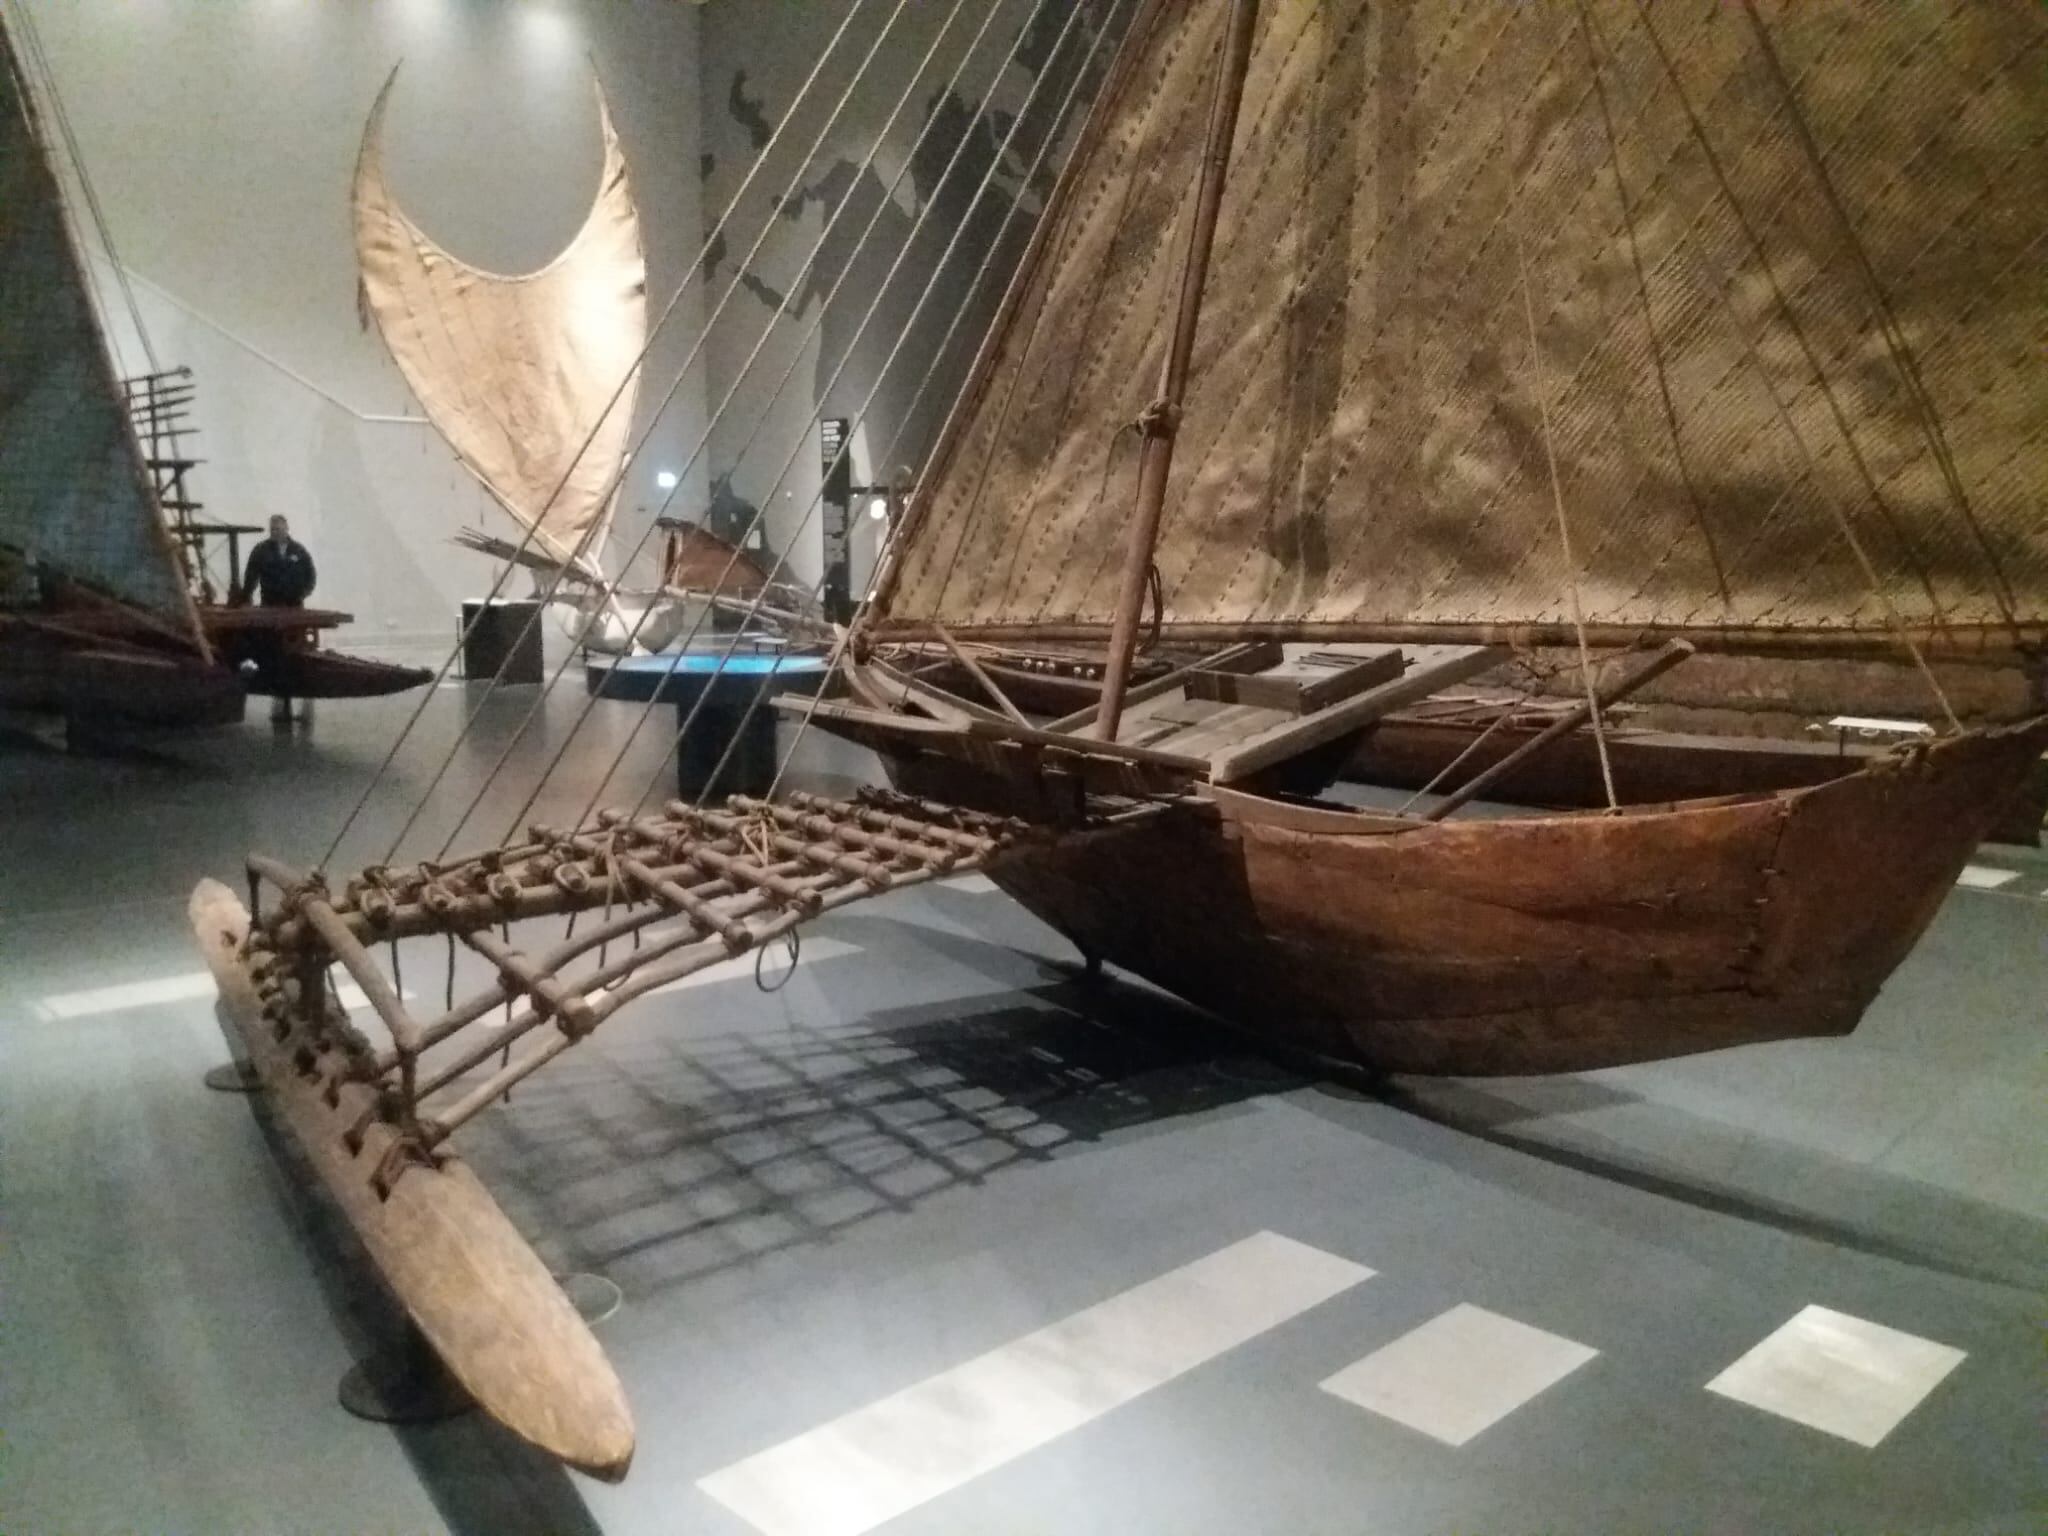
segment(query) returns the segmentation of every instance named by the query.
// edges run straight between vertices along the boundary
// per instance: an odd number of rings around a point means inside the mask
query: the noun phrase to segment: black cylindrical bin
[[[705,706],[689,730],[677,737],[677,788],[680,795],[689,799],[732,794],[761,795],[769,789],[777,769],[775,713],[764,705],[753,710],[749,719],[745,710]]]

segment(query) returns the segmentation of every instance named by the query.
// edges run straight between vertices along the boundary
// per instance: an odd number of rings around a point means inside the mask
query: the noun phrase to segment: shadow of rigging
[[[475,1125],[465,1148],[510,1216],[557,1271],[594,1269],[641,1297],[835,1237],[878,1216],[903,1213],[944,1192],[972,1187],[1056,1156],[1074,1156],[1102,1138],[1232,1106],[1290,1084],[1184,1005],[1146,989],[1072,979],[960,1000],[872,1012],[847,1022],[784,1021],[707,1033],[655,1028],[580,1055]]]

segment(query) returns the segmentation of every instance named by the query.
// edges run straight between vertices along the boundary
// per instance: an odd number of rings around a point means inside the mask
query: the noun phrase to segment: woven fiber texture
[[[1893,611],[1918,623],[1996,624],[2048,615],[2048,361],[2048,8],[2023,0],[1823,6],[1783,0],[1431,0],[1411,5],[1268,0],[1245,93],[1157,553],[1168,625],[1565,621],[1576,576],[1588,621],[1620,624],[1880,627],[1889,619],[1850,543],[1862,546]],[[1154,394],[1192,207],[1200,143],[1226,5],[1189,0],[1155,10],[1123,88],[1078,166],[1008,327],[921,490],[888,620],[939,620],[959,630],[1109,623],[1136,477],[1136,419]],[[1546,458],[1546,407],[1574,558],[1567,567]]]

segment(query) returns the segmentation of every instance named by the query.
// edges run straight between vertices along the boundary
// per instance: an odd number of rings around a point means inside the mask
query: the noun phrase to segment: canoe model
[[[623,1475],[633,1437],[618,1378],[450,1144],[466,1123],[640,997],[866,897],[978,868],[1095,959],[1123,965],[1263,1040],[1379,1072],[1570,1072],[1853,1028],[2048,749],[2048,554],[2038,504],[2048,473],[2048,375],[2035,348],[2048,158],[2030,153],[2048,96],[2048,11],[2021,3],[1879,10],[1856,28],[1811,4],[1394,7],[1365,0],[1043,0],[1036,25],[990,44],[1040,53],[974,200],[928,198],[883,277],[862,292],[809,421],[835,406],[822,484],[850,483],[850,443],[874,433],[871,478],[921,465],[859,614],[834,639],[826,688],[769,707],[876,752],[894,786],[846,798],[783,791],[788,753],[761,794],[596,809],[633,740],[591,743],[607,767],[566,827],[526,822],[573,729],[498,842],[451,857],[492,776],[432,860],[399,862],[424,794],[381,863],[337,877],[252,856],[248,911],[217,885],[194,894],[193,918],[248,1060],[419,1330],[483,1407],[538,1446],[600,1477]],[[1826,766],[1689,759],[1683,798],[1647,797],[1608,748],[1613,708],[1698,651],[1896,668],[1925,685],[1930,738]],[[1440,709],[1523,654],[1564,649],[1567,710],[1522,734],[1452,748],[1404,807],[1363,810],[1332,786],[1377,728]],[[965,315],[994,315],[935,440],[905,444],[869,413],[900,353],[924,383]],[[1582,809],[1499,815],[1494,801],[1548,761],[1591,762],[1600,790]],[[1940,672],[1969,665],[2032,680],[2018,719],[1964,728]],[[416,1016],[395,983],[403,946],[451,956],[444,1006]],[[1081,657],[1020,707],[1009,648]],[[825,490],[749,589],[755,619]],[[427,309],[465,302],[398,262],[394,281]],[[999,172],[1023,188],[994,230],[976,208]],[[424,249],[388,209],[371,230],[401,257]],[[834,394],[853,356],[875,385],[856,410]],[[529,356],[492,357],[448,377],[547,370]],[[934,206],[955,230],[941,255],[915,240]],[[380,768],[321,859],[333,859],[383,780]],[[612,479],[590,473],[582,506],[597,527]],[[335,1006],[333,976],[362,989],[361,1022]],[[465,950],[488,981],[458,994],[453,957]],[[753,505],[794,506],[781,480],[747,491]],[[631,376],[587,379],[578,400],[629,390]],[[889,358],[867,328],[891,292]],[[1009,219],[1037,215],[1012,272]]]

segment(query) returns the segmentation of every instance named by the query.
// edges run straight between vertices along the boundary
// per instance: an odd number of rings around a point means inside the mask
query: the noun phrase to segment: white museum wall
[[[195,490],[216,518],[253,522],[282,511],[313,550],[322,572],[318,601],[358,615],[341,643],[355,649],[448,644],[460,598],[487,590],[493,566],[448,542],[464,523],[513,531],[419,414],[377,335],[359,325],[348,194],[366,115],[389,70],[404,59],[386,125],[387,168],[402,207],[440,242],[468,261],[501,273],[530,270],[550,260],[580,225],[594,193],[601,154],[590,70],[602,76],[632,174],[648,252],[651,319],[668,301],[700,248],[697,7],[593,0],[209,0],[27,1],[147,330],[163,365],[190,364],[198,381]],[[624,553],[659,500],[654,474],[681,461],[705,420],[701,372],[694,368],[629,470],[619,507]],[[701,323],[696,284],[657,343],[641,389],[640,422],[650,421]],[[114,327],[124,372],[146,366],[125,320]],[[701,472],[678,492],[679,511],[702,505]]]
[[[711,410],[733,388],[733,406],[711,436],[709,464],[743,503],[765,507],[769,541],[803,582],[817,582],[823,565],[816,502],[822,477],[814,413],[854,419],[853,477],[864,484],[919,467],[1027,238],[1055,159],[1027,185],[1026,174],[1048,110],[1058,105],[1109,0],[1090,0],[1041,90],[1032,94],[1051,43],[1073,9],[1062,0],[1001,0],[960,6],[917,0],[780,0],[770,5],[714,0],[703,8],[700,38],[706,229],[738,194],[706,296],[709,313],[759,239],[762,245],[707,340],[706,399]],[[855,21],[761,175],[739,195],[760,148],[797,99],[807,76],[849,11]],[[861,591],[884,525],[858,516],[853,527],[853,583]],[[872,46],[875,56],[801,175],[799,154],[817,138]],[[995,154],[1013,117],[1028,114],[1009,157]],[[995,14],[953,89],[946,89],[983,20]],[[741,373],[765,327],[769,340],[751,374]],[[915,322],[908,346],[884,371],[900,332]],[[881,286],[906,241],[910,252],[894,282]],[[908,86],[908,104],[886,136],[880,133]],[[876,233],[864,249],[854,245],[872,217]],[[975,282],[976,268],[997,246],[986,277]]]

